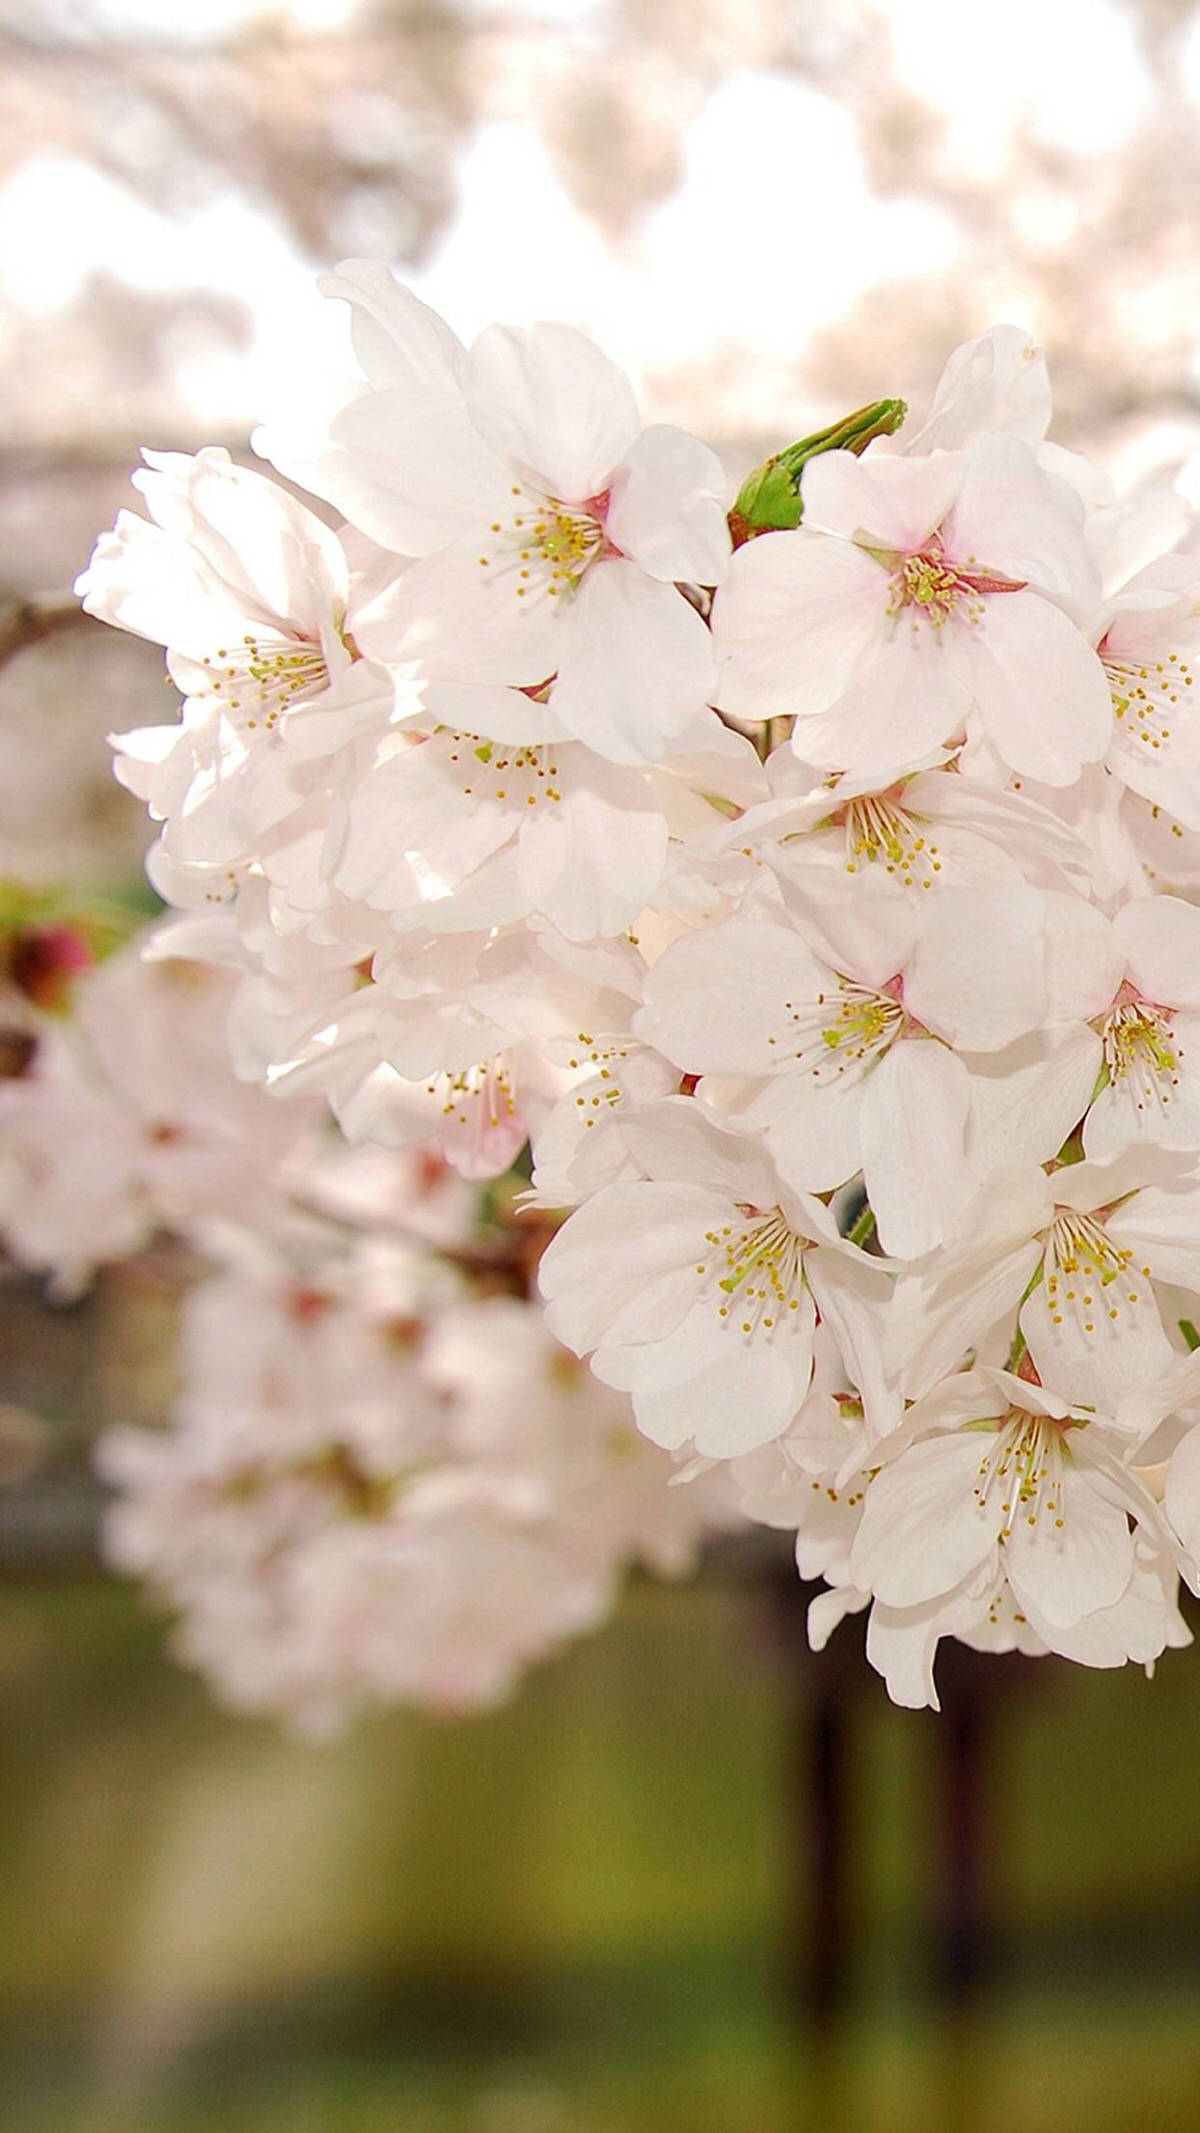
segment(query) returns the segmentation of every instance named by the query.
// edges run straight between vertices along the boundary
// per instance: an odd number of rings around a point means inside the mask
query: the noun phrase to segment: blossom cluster
[[[501,1177],[531,1144],[529,1207],[563,1218],[539,1268],[547,1331],[618,1396],[687,1484],[719,1469],[753,1520],[793,1531],[818,1646],[844,1614],[868,1610],[867,1653],[901,1703],[932,1703],[939,1638],[1113,1666],[1185,1641],[1178,1580],[1200,1586],[1200,996],[1200,724],[1192,692],[1200,629],[1200,545],[1183,499],[1166,480],[1120,498],[1100,467],[1046,440],[1051,401],[1042,351],[1003,326],[952,355],[923,428],[901,444],[894,402],[789,448],[745,484],[733,509],[715,452],[667,424],[642,428],[628,380],[570,327],[488,328],[469,349],[379,265],[350,262],[323,286],[348,308],[358,373],[332,417],[258,435],[258,451],[313,501],[218,451],[148,457],[138,481],[151,519],[123,513],[79,585],[91,613],[165,643],[183,720],[118,738],[117,773],[161,825],[150,878],[176,910],[154,946],[231,972],[230,1055],[237,1076],[281,1099],[324,1099],[349,1140],[434,1152],[468,1182]]]
[[[47,928],[24,910],[10,934],[9,987],[0,987],[0,1019],[13,1035],[24,1018],[23,1070],[0,1079],[0,1237],[12,1262],[47,1276],[61,1301],[77,1296],[100,1270],[155,1253],[157,1280],[181,1288],[173,1371],[179,1387],[168,1427],[112,1426],[98,1438],[97,1468],[114,1493],[102,1536],[111,1565],[142,1578],[177,1618],[174,1647],[233,1708],[270,1714],[311,1737],[332,1732],[370,1702],[414,1701],[457,1712],[496,1700],[532,1662],[606,1620],[634,1563],[669,1578],[692,1569],[701,1540],[736,1517],[732,1491],[720,1476],[698,1489],[669,1490],[672,1461],[637,1432],[627,1397],[602,1385],[551,1336],[526,1281],[531,1239],[432,1152],[346,1147],[318,1098],[282,1105],[232,1074],[223,1033],[237,981],[219,968],[156,955],[144,934],[92,966],[77,919]]]

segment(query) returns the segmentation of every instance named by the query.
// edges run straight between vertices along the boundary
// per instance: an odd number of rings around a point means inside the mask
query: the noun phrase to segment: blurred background
[[[96,1568],[87,1445],[99,1426],[163,1413],[171,1272],[149,1259],[53,1312],[16,1276],[0,1288],[0,2120],[6,2133],[723,2133],[790,2129],[1193,2129],[1200,2125],[1200,1699],[1194,1655],[1169,1653],[1157,1681],[1007,1660],[944,1665],[945,1715],[892,1711],[848,1627],[820,1661],[802,1651],[802,1602],[783,1553],[722,1551],[686,1590],[636,1585],[611,1628],[535,1675],[506,1709],[457,1724],[397,1713],[317,1750],[223,1713],[164,1655],[162,1626]],[[340,354],[340,320],[313,295],[313,273],[348,254],[385,258],[467,337],[490,319],[569,318],[630,369],[648,415],[702,431],[738,474],[764,452],[881,393],[922,402],[955,343],[1009,317],[1048,345],[1061,440],[1103,455],[1123,478],[1189,459],[1200,444],[1200,13],[1189,0],[1009,0],[1002,11],[931,0],[289,0],[0,0],[0,874],[136,896],[147,822],[112,780],[103,735],[164,715],[158,651],[25,599],[63,593],[122,504],[137,447],[231,446]]]

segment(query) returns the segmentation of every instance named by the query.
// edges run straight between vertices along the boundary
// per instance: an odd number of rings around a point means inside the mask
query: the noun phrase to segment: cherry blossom
[[[978,729],[1010,769],[1053,786],[1069,785],[1109,744],[1112,714],[1103,668],[1071,615],[1084,616],[1100,590],[1082,535],[1082,508],[1065,484],[1040,469],[1027,445],[997,434],[961,450],[900,459],[829,452],[811,462],[804,476],[805,522],[796,531],[771,533],[739,549],[716,600],[714,619],[722,709],[749,720],[794,714],[796,753],[823,768],[897,775],[927,752]]]

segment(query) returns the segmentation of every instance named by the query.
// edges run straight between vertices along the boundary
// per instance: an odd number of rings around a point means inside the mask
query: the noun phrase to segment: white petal
[[[387,661],[418,661],[436,680],[481,684],[538,685],[554,674],[567,642],[569,603],[536,596],[518,600],[513,572],[481,565],[486,539],[474,534],[454,540],[414,564],[357,624],[356,639],[365,655]]]
[[[914,1607],[953,1591],[964,1579],[987,1564],[996,1547],[997,1514],[983,1512],[973,1496],[982,1459],[995,1442],[991,1435],[954,1435],[917,1442],[876,1475],[868,1490],[865,1509],[852,1554],[853,1581],[893,1607]]]
[[[692,1441],[701,1456],[724,1458],[738,1457],[782,1435],[802,1405],[811,1379],[814,1312],[811,1298],[803,1292],[797,1312],[789,1313],[774,1337],[745,1336],[733,1319],[721,1320],[711,1299],[697,1306],[672,1335],[648,1347],[602,1350],[596,1361],[596,1373],[604,1382],[631,1393],[639,1428],[654,1442],[672,1450]]]
[[[866,1659],[884,1679],[891,1702],[904,1709],[941,1709],[932,1672],[941,1633],[942,1605],[938,1602],[921,1609],[902,1610],[887,1608],[877,1601],[871,1610],[866,1639]]]
[[[1052,410],[1044,350],[1020,327],[1003,324],[954,350],[943,370],[925,426],[907,443],[907,453],[959,448],[972,442],[980,432],[1002,430],[1035,447],[1043,440]]]
[[[717,454],[695,437],[667,425],[654,425],[641,432],[614,479],[605,527],[612,542],[650,575],[664,582],[681,581],[708,586],[720,583],[732,549],[723,502],[724,470]]]
[[[895,1043],[867,1077],[860,1124],[863,1174],[883,1250],[896,1257],[916,1258],[940,1244],[970,1191],[964,1144],[969,1102],[969,1077],[961,1062],[941,1044],[918,1039]]]
[[[1192,1175],[1174,1184],[1148,1184],[1125,1201],[1110,1217],[1105,1227],[1117,1244],[1132,1249],[1134,1273],[1149,1265],[1154,1280],[1174,1284],[1200,1294],[1200,1186]],[[1148,1276],[1136,1284],[1143,1292]]]
[[[1040,1024],[1046,1009],[1044,971],[1046,906],[1042,893],[1025,885],[952,887],[922,904],[916,946],[904,980],[904,1004],[921,1023],[950,1044],[974,1052],[999,1051]]]
[[[530,330],[498,325],[487,328],[472,345],[464,375],[465,400],[478,429],[491,446],[559,501],[579,503],[601,493],[640,429],[636,400],[626,375],[584,335],[566,324],[542,323]]]
[[[1191,1556],[1200,1561],[1200,1427],[1193,1427],[1185,1435],[1171,1457],[1165,1482],[1164,1507],[1171,1526]]]
[[[741,546],[733,556],[713,607],[713,643],[721,670],[717,703],[732,715],[753,720],[788,714],[812,715],[825,710],[842,694],[860,657],[884,629],[889,580],[883,568],[854,544],[801,528],[793,532],[771,532]]]
[[[1157,1003],[1194,1010],[1200,1009],[1200,909],[1172,895],[1158,895],[1132,900],[1122,907],[1113,921],[1115,935],[1128,960],[1129,978],[1145,998]]]
[[[552,706],[565,727],[587,745],[616,763],[655,763],[677,740],[691,746],[687,731],[711,698],[714,676],[711,637],[701,617],[683,594],[646,576],[634,563],[608,558],[589,568],[576,595],[565,607],[565,625]]]
[[[790,1009],[812,1006],[833,981],[797,935],[780,927],[736,921],[680,938],[656,963],[646,978],[645,1004],[633,1021],[638,1034],[689,1073],[751,1075],[785,1071],[793,1065],[793,1048],[786,1043]]]
[[[1043,1381],[1072,1402],[1094,1405],[1111,1414],[1120,1400],[1170,1369],[1174,1357],[1148,1280],[1120,1276],[1107,1287],[1081,1269],[1073,1279],[1076,1298],[1052,1300],[1044,1283],[1034,1290],[1021,1309],[1020,1326]],[[1068,1277],[1059,1276],[1064,1288]]]
[[[924,620],[908,624],[902,613],[855,667],[844,693],[823,715],[799,718],[793,737],[793,748],[802,759],[824,768],[875,774],[881,783],[958,738],[970,707],[970,695],[945,654],[945,632],[932,630]]]
[[[1063,1472],[1059,1512],[1019,1513],[1014,1504],[1011,1535],[1006,1545],[1006,1566],[1014,1594],[1050,1625],[1070,1626],[1092,1613],[1116,1604],[1129,1584],[1134,1562],[1134,1543],[1124,1512],[1100,1494],[1084,1470]]]
[[[767,1144],[781,1176],[794,1191],[821,1193],[846,1183],[862,1166],[860,1122],[865,1081],[859,1078],[848,1083],[834,1079],[824,1087],[801,1081],[794,1075],[781,1075],[764,1084],[739,1113],[748,1126],[766,1131]]]
[[[395,279],[382,261],[364,260],[341,261],[336,271],[318,277],[317,287],[322,295],[346,301],[352,310],[351,334],[354,351],[365,375],[375,389],[417,383],[446,389],[458,386],[466,356],[461,342],[442,318]]]
[[[779,1186],[760,1139],[726,1131],[691,1098],[673,1097],[640,1107],[621,1121],[622,1137],[635,1161],[647,1174],[658,1179],[679,1180],[725,1195],[727,1201],[747,1203],[768,1210],[778,1202]]]
[[[1030,447],[1012,436],[993,434],[977,440],[966,453],[967,469],[961,493],[942,531],[946,552],[953,561],[999,572],[1034,585],[1069,603],[1079,603],[1090,611],[1099,596],[1099,578],[1083,537],[1084,513],[1080,499],[1064,481],[1040,467]]]
[[[848,451],[820,453],[804,469],[802,484],[805,519],[809,524],[851,538],[866,546],[908,554],[921,550],[946,518],[960,490],[967,466],[962,454],[939,451],[917,457],[858,456]]]
[[[308,480],[358,527],[383,547],[408,556],[423,556],[472,527],[484,528],[511,508],[511,473],[474,430],[460,395],[452,391],[414,384],[361,395],[338,412],[331,425],[331,446],[320,455]]]
[[[974,1175],[982,1181],[1001,1165],[1024,1158],[1040,1163],[1053,1159],[1086,1111],[1104,1058],[1098,1035],[1085,1025],[1058,1032],[1038,1033],[994,1054],[971,1056],[972,1106],[968,1137],[968,1154]]]
[[[698,1256],[705,1248],[705,1232],[728,1221],[730,1201],[700,1186],[634,1181],[610,1186],[571,1216],[545,1252],[539,1266],[539,1287],[547,1301],[546,1322],[554,1336],[579,1355],[605,1343],[658,1342],[671,1333],[696,1301]]]
[[[968,1350],[1015,1310],[1042,1256],[1039,1241],[1024,1238],[990,1257],[951,1264],[940,1275],[936,1268],[922,1280],[901,1281],[896,1300],[896,1314],[889,1329],[888,1356],[894,1361],[910,1398],[919,1399],[962,1362]]]
[[[1088,1159],[1106,1161],[1133,1145],[1187,1151],[1200,1149],[1200,1017],[1177,1017],[1171,1028],[1169,1041],[1175,1062],[1174,1071],[1143,1077],[1137,1069],[1119,1074],[1094,1096],[1083,1126],[1083,1143]]]
[[[654,892],[665,864],[668,844],[666,820],[653,808],[628,804],[629,796],[576,788],[558,809],[544,803],[531,811],[520,832],[519,877],[533,908],[546,916],[569,940],[582,941],[621,933],[633,923]]]
[[[1060,610],[1030,591],[986,595],[983,620],[975,625],[950,620],[944,631],[947,657],[974,698],[983,730],[1004,763],[1015,772],[1055,787],[1073,784],[1083,765],[1101,759],[1109,745],[1113,716],[1107,677],[1088,641]]]

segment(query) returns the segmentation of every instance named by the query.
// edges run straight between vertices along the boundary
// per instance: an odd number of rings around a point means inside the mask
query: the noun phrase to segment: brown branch
[[[94,620],[71,593],[57,593],[19,598],[0,609],[0,668],[32,646]]]

